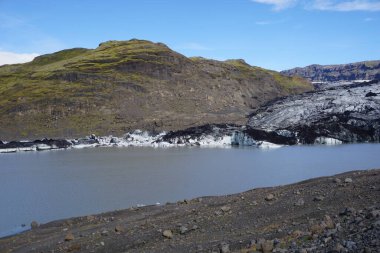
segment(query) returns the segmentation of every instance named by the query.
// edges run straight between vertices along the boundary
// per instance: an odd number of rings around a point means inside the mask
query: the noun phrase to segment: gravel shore
[[[330,177],[317,178],[290,185],[256,189],[233,195],[213,197],[204,197],[158,206],[149,206],[56,221],[41,225],[36,222],[32,224],[32,230],[13,236],[0,239],[0,252],[178,252],[306,252],[380,252],[380,169],[350,172]]]

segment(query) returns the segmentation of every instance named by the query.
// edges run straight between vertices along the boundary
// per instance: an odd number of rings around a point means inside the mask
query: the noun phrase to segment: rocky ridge
[[[336,65],[316,65],[316,64],[301,68],[300,67],[288,70],[282,71],[280,73],[290,76],[299,76],[307,79],[314,82],[335,82],[342,81],[365,80],[380,80],[380,61],[364,61],[364,62]]]

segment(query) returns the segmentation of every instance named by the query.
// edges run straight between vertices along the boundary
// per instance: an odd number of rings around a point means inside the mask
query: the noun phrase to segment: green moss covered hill
[[[173,51],[163,44],[140,40],[111,41],[100,44],[95,50],[75,48],[37,57],[30,63],[0,66],[0,140],[51,137],[74,137],[87,135],[91,133],[102,135],[110,134],[119,135],[134,129],[159,130],[174,130],[209,123],[245,123],[245,117],[252,109],[269,100],[277,97],[306,91],[312,89],[311,85],[303,79],[284,76],[276,72],[248,65],[242,60],[231,60],[223,62],[198,58],[188,58]]]

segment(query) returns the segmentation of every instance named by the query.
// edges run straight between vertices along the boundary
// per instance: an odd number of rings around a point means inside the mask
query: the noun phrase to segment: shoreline
[[[74,139],[46,139],[31,141],[22,141],[0,142],[0,153],[10,153],[32,151],[40,151],[66,149],[74,149],[98,147],[178,147],[190,146],[213,147],[249,146],[261,148],[276,148],[290,145],[313,144],[338,145],[345,143],[336,139],[323,136],[319,136],[311,143],[304,143],[292,136],[290,137],[288,132],[283,130],[279,131],[269,131],[254,129],[244,126],[224,124],[216,125],[213,124],[172,132],[151,133],[147,131],[137,130],[127,133],[123,137],[105,136],[96,136],[93,134],[84,138]]]
[[[40,225],[31,230],[12,236],[0,238],[0,252],[74,252],[146,252],[226,252],[227,247],[232,252],[253,252],[253,248],[261,252],[272,252],[273,248],[280,252],[294,252],[298,250],[308,249],[312,252],[343,247],[349,252],[358,252],[365,249],[376,251],[380,248],[380,207],[379,203],[380,179],[380,169],[353,171],[328,177],[315,178],[288,185],[255,189],[236,194],[213,197],[204,197],[156,206],[135,207],[123,210],[55,221]]]

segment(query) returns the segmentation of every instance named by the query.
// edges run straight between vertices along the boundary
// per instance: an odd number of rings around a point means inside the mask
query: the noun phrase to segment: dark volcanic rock
[[[256,129],[248,127],[247,129],[243,131],[243,132],[251,138],[257,141],[265,141],[270,142],[275,144],[279,144],[292,145],[297,144],[297,139],[294,133],[291,132],[286,130],[271,131],[267,131],[259,129]]]
[[[342,142],[380,142],[380,98],[377,96],[367,96],[368,92],[376,93],[380,92],[380,83],[365,83],[346,86],[340,86],[320,91],[306,93],[302,95],[293,96],[271,102],[261,108],[251,115],[248,126],[253,129],[271,132],[287,131],[293,133],[300,143],[322,143],[335,141],[328,138],[336,139]]]
[[[57,149],[61,149],[71,147],[72,143],[66,140],[42,139],[44,140],[26,141],[13,141],[6,143],[0,143],[0,150],[7,150],[5,149],[12,150],[27,148],[29,150],[40,150]]]
[[[22,148],[31,147],[35,144],[32,142],[12,141],[10,142],[9,142],[5,144],[0,144],[0,149],[5,149],[18,148]]]
[[[183,130],[175,131],[171,131],[158,140],[158,142],[163,142],[161,141],[167,142],[171,144],[191,144],[196,143],[203,140],[208,137],[212,137],[215,141],[220,140],[225,136],[232,136],[234,133],[242,131],[244,129],[242,126],[230,124],[207,124],[201,126],[188,128]]]
[[[77,139],[73,140],[73,144],[76,145],[84,145],[99,144],[99,141],[96,136],[91,135],[91,136],[84,138]]]
[[[230,144],[236,146],[252,146],[256,145],[259,146],[264,141],[277,144],[293,145],[297,143],[297,139],[293,132],[285,130],[273,131],[269,131],[231,124],[209,124],[201,126],[189,128],[184,130],[169,132],[156,142],[167,142],[171,144],[182,144],[199,145],[202,143],[222,143],[225,137],[231,137]]]
[[[44,144],[52,147],[53,148],[67,148],[71,146],[72,145],[69,141],[65,140],[45,139],[41,140],[36,140],[32,143],[37,144]]]
[[[370,91],[370,92],[367,93],[366,96],[367,97],[377,96],[377,94]]]

